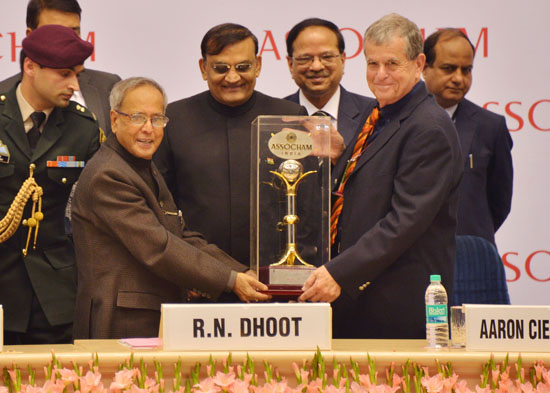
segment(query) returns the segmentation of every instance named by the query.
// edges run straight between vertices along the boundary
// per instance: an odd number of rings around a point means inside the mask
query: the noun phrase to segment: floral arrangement
[[[436,362],[437,372],[430,376],[428,368],[408,361],[398,371],[393,363],[385,372],[385,382],[379,382],[375,361],[367,354],[367,373],[361,374],[358,361],[350,359],[350,366],[332,361],[332,374],[330,379],[322,353],[318,349],[311,362],[305,362],[301,365],[291,364],[296,378],[294,385],[281,376],[273,366],[264,361],[263,383],[259,382],[255,364],[249,357],[241,364],[235,366],[231,365],[231,353],[218,368],[212,356],[204,369],[198,362],[193,368],[187,381],[183,379],[181,359],[174,365],[174,376],[171,389],[166,389],[162,366],[154,360],[154,376],[150,377],[143,359],[135,366],[133,354],[123,363],[108,386],[104,385],[97,355],[89,362],[87,372],[73,361],[71,368],[65,368],[53,353],[52,359],[44,369],[44,382],[41,386],[36,383],[36,371],[29,366],[27,381],[23,381],[21,371],[15,364],[10,370],[4,368],[3,377],[4,386],[0,386],[0,393],[397,393],[412,393],[413,388],[416,393],[550,393],[550,373],[541,360],[525,370],[520,356],[513,370],[516,377],[512,377],[512,369],[507,356],[501,364],[497,365],[492,357],[483,368],[480,381],[473,390],[453,371],[450,363],[444,364]]]

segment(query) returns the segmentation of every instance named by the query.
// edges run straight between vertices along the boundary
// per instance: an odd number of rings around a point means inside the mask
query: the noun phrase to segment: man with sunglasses
[[[177,205],[181,208],[190,228],[203,234],[209,242],[213,243],[244,264],[249,264],[250,244],[250,199],[251,123],[258,115],[306,115],[305,109],[292,102],[267,96],[254,90],[261,68],[261,57],[257,56],[258,48],[257,38],[245,27],[236,24],[228,23],[213,27],[206,34],[201,43],[202,58],[198,61],[202,76],[208,85],[208,91],[170,104],[167,109],[167,115],[171,120],[166,129],[164,139],[155,157],[156,163],[172,192]]]
[[[374,99],[363,96],[347,91],[340,83],[343,76],[346,57],[344,39],[338,27],[332,22],[317,18],[310,18],[302,21],[294,26],[289,32],[286,40],[288,65],[292,77],[299,88],[298,92],[284,98],[304,106],[310,115],[321,110],[332,118],[332,122],[344,139],[344,144],[348,145],[367,117]]]
[[[168,119],[164,114],[167,101],[164,91],[156,82],[146,78],[137,77],[124,80],[115,85],[110,95],[112,134],[83,172],[76,189],[73,208],[74,234],[78,265],[78,285],[74,338],[92,338],[152,337],[158,335],[161,303],[185,302],[186,289],[215,300],[223,291],[233,291],[244,301],[269,299],[267,295],[262,294],[255,289],[268,289],[249,274],[242,273],[249,268],[240,264],[215,246],[207,243],[198,233],[187,230],[183,218],[161,176],[151,160],[162,139]]]

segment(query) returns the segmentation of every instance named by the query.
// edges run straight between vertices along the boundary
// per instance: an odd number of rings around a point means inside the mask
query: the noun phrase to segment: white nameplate
[[[332,341],[331,308],[328,303],[283,303],[268,303],[264,304],[162,304],[161,333],[164,350],[203,350],[207,351],[230,350],[314,350],[318,347],[323,350],[330,350]]]
[[[550,306],[524,306],[502,305],[473,305],[465,304],[466,331],[467,336],[466,343],[466,350],[493,351],[517,351],[550,352]]]

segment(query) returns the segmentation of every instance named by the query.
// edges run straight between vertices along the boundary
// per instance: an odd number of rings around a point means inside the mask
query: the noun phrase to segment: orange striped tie
[[[367,146],[369,136],[371,135],[380,116],[380,112],[378,107],[375,107],[367,119],[358,137],[350,159],[349,159],[338,189],[335,193],[338,197],[332,206],[330,227],[331,237],[331,246],[335,243],[338,221],[343,208],[344,196],[343,192],[346,183],[354,169],[357,163],[357,161]]]

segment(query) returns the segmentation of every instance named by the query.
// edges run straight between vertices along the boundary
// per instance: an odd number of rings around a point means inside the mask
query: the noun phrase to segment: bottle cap
[[[440,282],[441,280],[441,276],[439,275],[434,274],[430,275],[430,281],[436,281]]]

